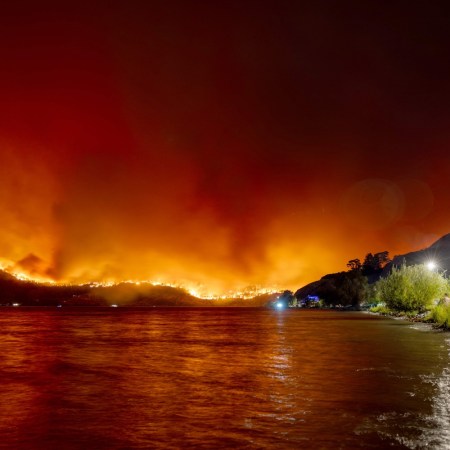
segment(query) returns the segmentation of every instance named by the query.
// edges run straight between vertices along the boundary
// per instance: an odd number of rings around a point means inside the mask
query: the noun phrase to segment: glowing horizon
[[[128,279],[124,280],[95,281],[93,280],[81,282],[74,282],[56,281],[48,278],[38,277],[34,277],[25,273],[12,270],[7,266],[0,262],[0,270],[12,276],[18,280],[23,281],[55,286],[84,286],[88,285],[92,288],[101,287],[110,287],[125,284],[130,284],[138,286],[143,285],[159,286],[170,287],[184,290],[193,296],[202,299],[212,299],[210,300],[233,298],[249,299],[264,294],[271,294],[280,291],[280,288],[274,287],[252,286],[248,286],[243,289],[234,291],[228,291],[224,293],[211,292],[206,286],[196,285],[173,282],[163,282],[155,280],[132,280]]]

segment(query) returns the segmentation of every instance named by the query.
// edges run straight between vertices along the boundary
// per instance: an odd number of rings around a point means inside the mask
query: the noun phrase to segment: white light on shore
[[[282,309],[283,307],[283,303],[281,302],[280,302],[276,303],[277,310],[278,309]]]

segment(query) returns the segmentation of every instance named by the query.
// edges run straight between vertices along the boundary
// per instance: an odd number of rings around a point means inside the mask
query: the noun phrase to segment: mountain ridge
[[[450,233],[443,236],[426,248],[406,253],[402,255],[395,255],[391,262],[386,265],[381,275],[383,277],[388,275],[392,269],[392,267],[397,267],[403,264],[409,265],[422,264],[426,264],[432,262],[436,265],[437,269],[441,272],[450,272]]]
[[[215,307],[225,306],[242,307],[257,307],[266,306],[273,301],[277,294],[263,294],[250,299],[232,298],[213,300],[204,299],[193,296],[183,289],[174,287],[144,283],[135,284],[125,282],[110,286],[70,285],[54,285],[19,279],[4,270],[0,270],[0,306],[74,306],[78,307],[89,306],[110,306],[114,305],[132,307],[160,306]]]
[[[369,284],[376,282],[382,277],[386,277],[392,270],[393,267],[397,267],[403,264],[409,265],[424,264],[433,262],[439,272],[450,273],[450,233],[444,235],[429,246],[423,249],[413,251],[399,255],[395,255],[393,259],[379,272],[368,275],[365,275]],[[345,271],[327,274],[323,276],[318,280],[309,283],[298,289],[295,293],[296,298],[299,300],[303,299],[310,295],[316,295],[326,288],[327,285],[334,284],[346,275],[352,273],[352,270],[345,272]]]

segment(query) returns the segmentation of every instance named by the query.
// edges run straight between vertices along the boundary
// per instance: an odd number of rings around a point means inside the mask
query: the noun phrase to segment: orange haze
[[[236,3],[224,6],[175,2],[151,2],[152,6],[134,8],[123,6],[82,8],[49,3],[23,11],[10,5],[3,16],[0,31],[2,70],[0,74],[0,262],[2,267],[34,277],[67,282],[138,280],[205,286],[207,291],[220,293],[254,284],[295,289],[329,272],[345,270],[347,260],[387,249],[392,255],[424,247],[449,230],[448,136],[448,92],[443,92],[444,80],[432,74],[442,72],[448,58],[439,56],[441,38],[433,35],[435,17],[430,17],[429,47],[414,49],[393,45],[406,28],[413,38],[416,20],[428,12],[411,10],[401,18],[411,27],[397,27],[395,11],[373,13],[363,8],[352,12],[362,25],[347,26],[347,12],[297,4],[275,10],[264,1],[255,10]],[[409,68],[412,60],[420,67],[420,72]],[[377,23],[384,23],[380,36]]]

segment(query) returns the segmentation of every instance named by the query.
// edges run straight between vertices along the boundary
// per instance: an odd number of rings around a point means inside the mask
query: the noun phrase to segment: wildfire
[[[221,294],[214,293],[205,286],[200,284],[195,284],[171,282],[164,282],[157,280],[107,280],[103,281],[93,281],[82,284],[87,285],[92,288],[105,287],[111,287],[123,284],[128,284],[136,286],[163,286],[181,289],[187,292],[191,295],[198,298],[208,300],[216,300],[233,298],[248,299],[253,298],[259,295],[270,294],[280,291],[278,287],[250,286],[240,290],[230,290],[225,293]],[[0,261],[0,271],[4,271],[18,280],[28,282],[59,286],[75,286],[80,284],[63,282],[57,282],[49,278],[27,274],[13,269],[13,265],[5,261]]]
[[[191,286],[186,284],[173,282],[164,282],[152,280],[125,280],[121,281],[104,281],[100,282],[98,281],[87,283],[91,287],[107,287],[116,286],[120,284],[129,284],[137,286],[145,285],[170,287],[184,290],[195,297],[207,300],[216,300],[233,298],[248,299],[253,298],[259,295],[271,294],[279,291],[279,288],[273,287],[251,286],[241,290],[235,291],[231,290],[219,295],[208,290],[207,286],[199,285]]]
[[[259,295],[272,294],[279,291],[280,289],[255,286],[242,290],[236,291],[231,290],[224,294],[219,295],[208,291],[206,287],[202,286],[190,287],[180,283],[163,283],[159,281],[146,280],[140,281],[124,280],[126,281],[95,281],[88,283],[83,283],[83,285],[88,285],[92,288],[117,286],[121,284],[130,284],[136,286],[165,286],[184,290],[194,297],[200,298],[206,300],[222,300],[230,298],[250,299]],[[69,283],[58,282],[40,277],[33,277],[21,272],[10,272],[0,266],[0,270],[4,271],[11,275],[18,280],[44,284],[49,284],[57,286],[77,285]]]
[[[21,281],[34,282],[36,283],[57,285],[57,283],[53,280],[49,278],[35,275],[33,276],[28,274],[21,271],[15,270],[13,269],[13,265],[9,262],[4,260],[0,260],[0,271],[4,271],[6,273]]]

